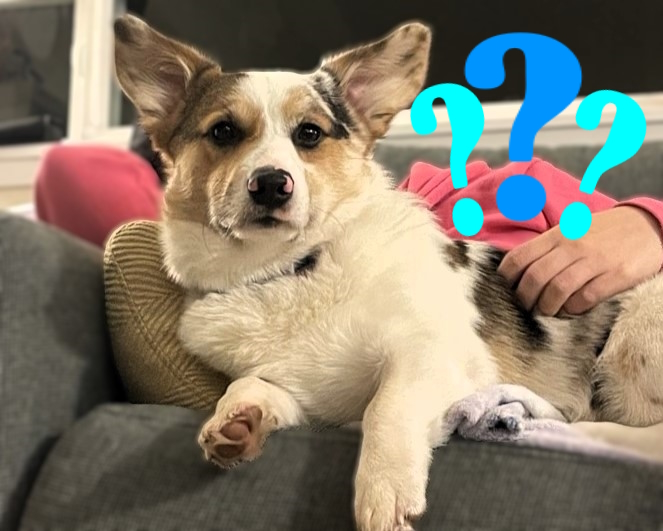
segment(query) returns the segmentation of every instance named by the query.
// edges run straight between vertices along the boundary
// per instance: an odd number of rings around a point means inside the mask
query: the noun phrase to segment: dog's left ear
[[[432,33],[426,25],[416,22],[401,25],[380,41],[339,53],[323,60],[320,68],[331,73],[338,81],[345,98],[365,124],[374,140],[385,135],[393,117],[411,104],[423,87],[427,73]]]

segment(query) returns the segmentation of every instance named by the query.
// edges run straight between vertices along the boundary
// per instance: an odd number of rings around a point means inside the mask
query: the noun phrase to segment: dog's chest
[[[310,416],[319,417],[326,422],[342,422],[359,418],[377,380],[376,353],[360,328],[367,311],[357,300],[358,287],[353,275],[348,275],[335,261],[322,259],[311,270],[299,275],[284,276],[262,284],[254,284],[234,289],[227,293],[206,297],[207,321],[213,320],[214,347],[203,354],[211,364],[234,379],[251,375],[273,382],[296,396]],[[205,349],[196,349],[200,355]]]

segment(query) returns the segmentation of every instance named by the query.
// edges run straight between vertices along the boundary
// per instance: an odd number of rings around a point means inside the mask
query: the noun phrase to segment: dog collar
[[[295,275],[302,275],[313,270],[317,264],[320,252],[318,249],[315,250],[296,262],[295,262],[293,270]]]
[[[287,276],[291,275],[302,276],[312,271],[317,264],[320,253],[320,249],[315,249],[302,258],[293,263],[292,267],[285,269],[279,274],[253,282],[253,284],[266,284],[283,276]],[[226,290],[216,290],[217,293],[222,294],[228,293]]]
[[[291,267],[285,269],[279,274],[257,281],[258,284],[266,284],[283,276],[295,275],[296,276],[301,276],[305,275],[313,270],[317,264],[320,253],[320,249],[314,249],[302,258],[293,263]]]

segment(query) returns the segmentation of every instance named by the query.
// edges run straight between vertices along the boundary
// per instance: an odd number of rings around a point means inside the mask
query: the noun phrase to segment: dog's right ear
[[[117,78],[122,89],[138,110],[141,123],[148,134],[152,135],[155,128],[164,126],[166,121],[176,119],[184,105],[186,95],[191,81],[200,69],[213,65],[212,61],[193,48],[163,35],[135,16],[125,15],[116,20],[114,25],[115,37],[115,61]]]
[[[432,34],[430,28],[422,23],[413,22],[400,26],[378,41],[344,51],[323,59],[321,68],[334,76],[345,99],[365,123],[373,140],[381,137],[386,133],[391,121],[398,112],[408,107],[422,89],[427,73]]]

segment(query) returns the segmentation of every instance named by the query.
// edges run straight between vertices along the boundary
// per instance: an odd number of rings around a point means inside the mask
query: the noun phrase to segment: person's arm
[[[454,189],[449,169],[436,167],[427,163],[415,163],[406,179],[400,183],[399,188],[420,195],[437,215],[442,228],[453,238],[463,237],[454,229],[451,214],[456,201],[464,197],[470,197],[478,201],[484,212],[484,224],[479,234],[473,238],[491,242],[496,238],[503,243],[502,248],[512,248],[523,239],[518,233],[524,233],[530,239],[536,233],[540,234],[558,225],[562,213],[569,204],[576,201],[584,202],[594,214],[618,206],[634,206],[650,214],[658,226],[663,228],[663,201],[651,198],[634,198],[619,202],[608,196],[597,191],[592,194],[585,194],[579,191],[580,181],[567,173],[540,159],[535,159],[530,163],[513,163],[494,171],[481,161],[467,165],[468,185],[464,188]],[[497,190],[505,178],[516,173],[525,173],[534,177],[543,185],[547,192],[546,203],[542,212],[533,219],[526,222],[515,222],[507,219],[497,210],[496,197]],[[501,237],[507,232],[508,238]]]
[[[650,215],[659,230],[663,235],[663,199],[660,199],[648,197],[637,197],[619,202],[616,206],[631,206],[639,208]]]
[[[422,163],[415,164],[400,188],[420,195],[436,214],[442,228],[451,238],[463,238],[453,227],[452,214],[453,206],[461,197],[470,197],[478,201],[484,211],[484,223],[480,232],[471,239],[485,241],[509,251],[499,270],[512,282],[525,306],[532,309],[536,304],[544,314],[555,314],[562,308],[571,313],[583,312],[616,293],[632,287],[660,270],[663,259],[661,236],[663,221],[663,202],[648,198],[639,198],[618,202],[602,193],[585,194],[579,191],[580,181],[546,162],[536,159],[530,163],[514,163],[493,171],[485,163],[479,162],[468,165],[468,185],[461,189],[454,189],[449,170]],[[543,211],[531,220],[524,222],[509,221],[499,211],[495,200],[498,187],[507,177],[518,172],[534,176],[547,190],[547,199]],[[563,237],[558,227],[560,218],[566,206],[575,201],[584,202],[594,214],[591,230],[579,241],[570,241]]]
[[[599,192],[585,194],[579,191],[580,182],[564,172],[543,161],[538,161],[531,168],[529,174],[535,176],[545,187],[548,196],[543,213],[552,229],[510,251],[500,266],[500,272],[516,287],[516,292],[525,307],[531,309],[536,306],[544,315],[554,315],[563,309],[569,313],[583,313],[600,302],[618,293],[631,288],[659,271],[663,262],[663,249],[661,237],[663,221],[663,202],[648,198],[639,198],[618,202]],[[591,228],[585,236],[576,241],[567,240],[558,228],[559,220],[565,208],[574,201],[583,201],[594,214]]]
[[[424,163],[415,163],[409,175],[399,188],[420,195],[436,215],[442,229],[452,238],[484,241],[505,250],[509,250],[547,231],[558,224],[562,212],[567,205],[575,201],[585,201],[592,212],[608,209],[617,203],[612,199],[600,193],[589,195],[579,192],[579,182],[568,174],[539,159],[535,159],[531,162],[523,163],[512,163],[497,169],[491,169],[485,162],[474,162],[467,166],[467,187],[454,189],[449,169],[443,169]],[[502,182],[510,176],[519,173],[526,174],[536,178],[544,187],[547,193],[546,203],[541,213],[530,220],[523,222],[518,222],[507,219],[498,209],[496,199],[498,189]],[[468,238],[463,236],[454,228],[452,216],[453,208],[457,201],[466,197],[476,200],[482,208],[484,216],[483,226],[476,236]]]
[[[544,215],[550,228],[558,226],[562,213],[567,206],[573,202],[579,201],[585,203],[593,214],[616,207],[627,206],[637,207],[651,216],[659,229],[663,231],[663,200],[645,197],[631,198],[620,202],[598,191],[591,194],[580,192],[580,180],[546,162],[536,158],[525,173],[538,179],[547,191],[546,203],[543,210]]]

